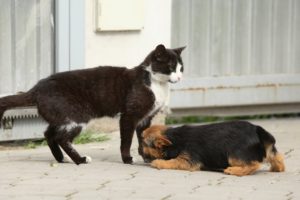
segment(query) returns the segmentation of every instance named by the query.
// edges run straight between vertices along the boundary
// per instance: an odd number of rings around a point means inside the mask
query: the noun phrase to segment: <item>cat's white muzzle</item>
[[[181,79],[182,81],[182,78],[183,74],[181,70],[183,66],[182,65],[178,63],[176,67],[176,71],[171,73],[170,75],[169,82],[174,83],[176,83],[180,81]]]
[[[176,83],[182,80],[182,72],[176,73],[172,72],[174,73],[171,73],[169,80],[169,82],[174,83]]]

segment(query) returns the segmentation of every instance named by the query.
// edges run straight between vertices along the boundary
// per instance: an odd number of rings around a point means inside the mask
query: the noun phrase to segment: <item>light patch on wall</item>
[[[95,31],[121,31],[140,30],[144,27],[144,0],[95,0]]]

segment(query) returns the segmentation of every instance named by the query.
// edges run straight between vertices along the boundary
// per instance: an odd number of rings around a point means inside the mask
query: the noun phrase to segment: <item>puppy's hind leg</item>
[[[200,170],[201,165],[199,163],[195,164],[192,163],[189,155],[185,154],[181,154],[177,157],[169,160],[157,159],[151,162],[151,166],[155,168],[162,169],[175,169],[182,170],[195,171]]]
[[[242,160],[234,159],[230,158],[229,161],[230,167],[227,167],[224,171],[225,174],[240,176],[248,175],[252,174],[260,168],[260,162],[256,161],[252,161],[249,163],[245,162]]]
[[[285,167],[283,155],[277,152],[276,146],[272,145],[268,147],[267,146],[266,151],[267,159],[265,160],[271,164],[270,171],[273,172],[281,172],[285,171]]]

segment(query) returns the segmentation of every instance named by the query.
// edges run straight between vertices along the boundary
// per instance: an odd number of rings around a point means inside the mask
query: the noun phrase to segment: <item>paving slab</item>
[[[231,176],[216,172],[206,172],[200,171],[194,172],[175,170],[160,170],[154,169],[143,163],[137,152],[137,143],[134,139],[132,153],[136,162],[132,165],[122,164],[119,149],[120,140],[118,132],[111,133],[109,141],[98,143],[92,143],[84,145],[76,145],[76,149],[83,155],[90,155],[93,159],[93,163],[78,165],[71,163],[60,164],[55,162],[47,146],[34,149],[16,149],[0,151],[0,199],[62,199],[66,200],[77,199],[99,199],[103,200],[116,199],[150,199],[165,200],[174,199],[178,200],[189,199],[219,199],[268,200],[295,200],[300,199],[300,119],[279,119],[251,121],[256,124],[262,125],[276,137],[278,150],[285,155],[286,173],[276,173],[268,172],[268,166],[264,166],[254,175],[241,177]]]

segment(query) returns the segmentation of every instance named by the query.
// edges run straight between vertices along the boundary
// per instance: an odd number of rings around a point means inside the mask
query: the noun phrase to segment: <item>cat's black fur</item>
[[[141,141],[141,134],[144,129],[150,126],[152,117],[158,112],[161,107],[155,107],[156,98],[151,88],[152,81],[160,81],[164,84],[169,84],[166,82],[174,82],[174,75],[172,79],[169,74],[176,72],[176,66],[181,65],[180,73],[184,70],[180,54],[184,48],[171,49],[167,49],[162,45],[158,45],[146,58],[140,65],[132,69],[128,69],[124,67],[113,67],[105,66],[93,68],[60,73],[55,74],[38,82],[35,86],[26,93],[0,98],[0,120],[5,110],[12,108],[24,106],[37,106],[38,113],[50,124],[44,134],[53,155],[58,162],[63,162],[64,158],[60,147],[67,153],[76,164],[87,163],[90,158],[80,155],[72,146],[72,140],[82,131],[83,125],[92,119],[104,116],[114,116],[120,112],[121,152],[123,163],[132,163],[132,158],[130,154],[130,150],[133,134],[136,129],[139,142]],[[141,147],[138,152],[142,155]]]

